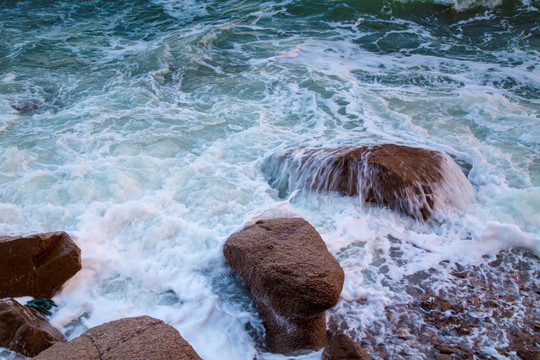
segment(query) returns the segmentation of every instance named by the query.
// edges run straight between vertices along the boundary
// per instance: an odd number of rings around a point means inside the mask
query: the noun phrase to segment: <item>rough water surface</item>
[[[117,1],[95,0],[8,0],[0,2],[0,236],[65,230],[81,247],[83,268],[53,299],[60,306],[50,319],[70,340],[91,327],[127,316],[150,315],[174,326],[204,359],[284,359],[289,357],[267,353],[259,346],[264,328],[245,287],[226,265],[221,249],[229,235],[258,220],[279,217],[303,217],[315,227],[346,273],[344,289],[328,320],[328,329],[346,332],[378,359],[438,358],[525,359],[537,353],[540,226],[540,5],[537,0],[413,0],[328,1],[154,0]],[[282,194],[268,182],[263,172],[270,156],[281,151],[379,145],[385,143],[427,148],[449,154],[473,186],[474,199],[463,208],[445,211],[424,222],[335,193],[293,192]],[[321,359],[321,350],[296,355],[296,359]],[[20,359],[18,355],[1,348],[1,359]]]

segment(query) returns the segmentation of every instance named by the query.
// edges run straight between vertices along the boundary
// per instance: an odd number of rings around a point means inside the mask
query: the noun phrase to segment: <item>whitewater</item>
[[[259,220],[281,217],[302,217],[314,226],[345,271],[345,284],[338,305],[328,313],[328,327],[349,334],[377,359],[430,359],[433,350],[410,331],[396,333],[392,319],[402,316],[409,329],[422,324],[422,332],[434,331],[423,317],[410,314],[418,289],[438,295],[445,291],[462,300],[486,296],[480,289],[463,286],[461,273],[475,269],[502,300],[513,290],[514,315],[503,322],[490,322],[488,313],[474,312],[478,327],[452,341],[475,349],[477,359],[519,359],[518,355],[497,350],[509,344],[505,329],[531,319],[540,325],[538,306],[527,307],[525,298],[538,299],[540,238],[540,3],[535,0],[464,0],[284,1],[199,0],[70,1],[8,0],[0,3],[0,236],[64,230],[70,234],[82,251],[82,268],[53,299],[59,306],[49,320],[71,340],[91,327],[128,316],[149,315],[174,326],[204,359],[321,359],[321,350],[290,356],[267,353],[259,345],[265,329],[245,286],[226,264],[221,248],[230,235]],[[268,182],[268,160],[279,151],[383,144],[387,142],[446,152],[458,165],[472,185],[474,198],[463,207],[446,209],[425,222],[336,193],[320,193],[291,189],[284,193]],[[525,289],[515,288],[504,276],[519,272]],[[0,359],[25,359],[6,349],[0,349]]]

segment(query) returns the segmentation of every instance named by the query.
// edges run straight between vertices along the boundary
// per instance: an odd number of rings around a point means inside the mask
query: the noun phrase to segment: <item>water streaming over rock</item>
[[[443,212],[451,207],[462,208],[474,200],[474,192],[472,186],[454,161],[444,153],[433,151],[389,144],[375,146],[347,147],[336,149],[313,149],[293,151],[282,151],[272,155],[263,168],[271,184],[277,189],[282,197],[290,190],[302,189],[318,193],[334,191],[346,196],[360,196],[360,201],[373,202],[400,211],[417,219],[428,219],[434,211]]]

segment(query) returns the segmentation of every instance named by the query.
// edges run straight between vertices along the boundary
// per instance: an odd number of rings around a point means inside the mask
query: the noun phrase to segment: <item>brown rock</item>
[[[451,357],[445,354],[440,354],[436,356],[436,360],[451,360]]]
[[[48,322],[48,320],[36,310],[30,307],[21,305],[12,298],[0,299],[0,347],[5,347],[29,357],[37,355],[42,351],[59,342],[63,342],[64,338],[62,334]]]
[[[36,298],[41,296],[51,298],[65,282],[81,269],[80,250],[66,232],[53,232],[24,237],[20,236],[13,237],[7,236],[0,237],[0,253],[2,257],[0,264],[0,298],[5,297],[31,296]]]
[[[427,219],[435,209],[442,209],[449,205],[462,205],[472,200],[473,194],[472,187],[455,162],[446,154],[436,151],[389,144],[373,146],[349,147],[334,149],[319,149],[296,152],[291,151],[275,154],[270,161],[273,173],[270,177],[271,184],[281,190],[285,187],[297,187],[319,192],[335,191],[348,196],[360,195],[364,201],[382,204],[418,219]]]
[[[322,360],[371,360],[371,357],[355,342],[348,336],[344,334],[340,334],[331,339],[326,346],[323,352],[322,356]]]
[[[445,312],[451,309],[452,307],[451,303],[447,300],[443,300],[442,304],[441,305],[441,311]]]
[[[321,348],[326,342],[326,322],[325,311],[337,304],[344,280],[344,273],[339,264],[328,251],[324,242],[314,228],[302,218],[283,218],[274,220],[262,221],[231,236],[224,245],[224,255],[232,269],[241,276],[253,295],[266,329],[266,346],[273,352],[288,353],[296,350]]]
[[[75,359],[80,360],[112,360],[116,359],[145,360],[200,360],[199,356],[187,341],[183,339],[177,330],[160,320],[145,316],[140,316],[113,321],[90,329],[77,338],[63,344],[58,344],[42,352],[33,359],[40,360]]]

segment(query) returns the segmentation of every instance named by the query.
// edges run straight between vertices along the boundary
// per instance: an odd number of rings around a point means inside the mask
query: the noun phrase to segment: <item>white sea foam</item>
[[[502,0],[397,0],[404,3],[425,2],[443,5],[450,6],[457,11],[465,11],[474,8],[479,7],[490,8],[488,9],[494,8],[502,4]]]
[[[4,76],[2,80],[2,81],[9,82],[14,81],[16,79],[16,75],[11,73],[9,73],[5,75]]]
[[[195,0],[153,0],[154,3],[162,5],[164,8],[170,15],[182,20],[188,20],[193,17],[199,15],[204,15],[209,14],[205,6],[199,2]]]

